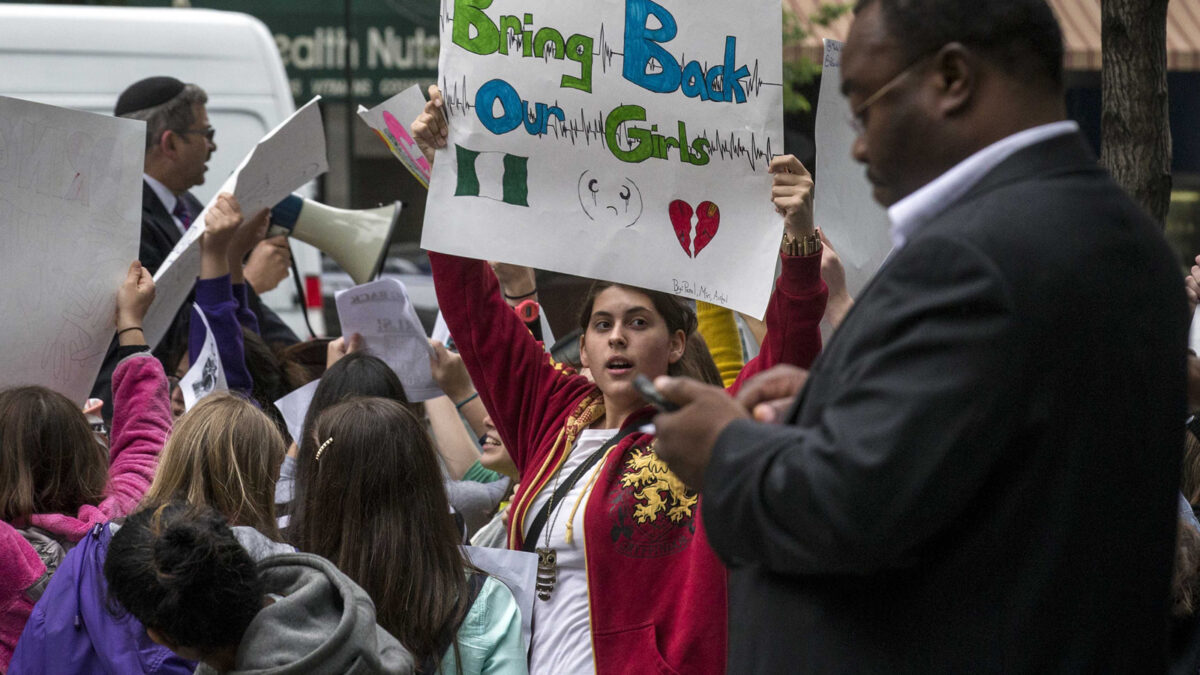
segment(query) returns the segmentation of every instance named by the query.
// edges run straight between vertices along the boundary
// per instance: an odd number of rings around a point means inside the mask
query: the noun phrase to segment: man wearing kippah
[[[203,205],[188,189],[204,183],[208,160],[217,148],[214,128],[210,125],[206,109],[207,93],[197,85],[184,83],[174,77],[154,76],[132,83],[118,98],[114,111],[115,116],[144,121],[147,125],[143,182],[143,203],[139,260],[154,274],[203,209]],[[287,275],[286,270],[266,270],[265,266],[286,266],[290,257],[255,256],[253,252],[245,273],[249,306],[257,316],[262,336],[269,344],[293,344],[300,341],[293,331],[269,308],[262,304],[255,291],[266,292]],[[189,294],[154,353],[162,360],[168,373],[174,372],[177,364],[166,362],[167,358],[187,337],[192,298]],[[106,420],[112,418],[110,377],[115,366],[115,349],[111,348],[93,389],[92,396],[105,401],[103,412]],[[254,283],[259,277],[272,279],[270,287]],[[278,247],[279,241],[260,242],[259,247]],[[251,265],[260,265],[260,269],[252,270]]]
[[[216,149],[215,131],[209,124],[206,108],[207,94],[199,87],[174,78],[160,76],[143,79],[129,86],[118,98],[114,112],[115,116],[146,121],[146,139],[143,196],[142,229],[139,257],[144,266],[154,273],[204,206],[187,190],[204,183],[208,160]]]

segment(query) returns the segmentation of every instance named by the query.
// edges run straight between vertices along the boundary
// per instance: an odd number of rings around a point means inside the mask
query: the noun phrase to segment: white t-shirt
[[[558,567],[557,582],[549,600],[534,599],[533,632],[530,674],[569,675],[595,672],[592,644],[586,573],[584,535],[584,520],[590,489],[588,484],[592,473],[601,467],[599,463],[579,478],[561,502],[556,501],[537,543],[538,548],[546,546],[546,537],[549,532],[549,547],[556,550]],[[585,429],[579,434],[575,445],[558,473],[560,484],[589,456],[617,433],[617,429]],[[533,521],[555,490],[555,482],[552,478],[532,501],[525,524],[526,536]],[[573,543],[569,545],[565,541],[567,523],[572,509],[581,498],[582,503],[576,512],[573,527]]]

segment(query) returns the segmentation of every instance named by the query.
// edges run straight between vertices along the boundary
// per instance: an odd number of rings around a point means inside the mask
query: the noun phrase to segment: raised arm
[[[117,323],[120,343],[118,354],[122,357],[113,375],[114,413],[111,435],[109,481],[105,491],[106,499],[97,507],[85,506],[80,513],[80,520],[98,522],[125,515],[135,508],[149,486],[157,466],[158,457],[171,431],[172,421],[166,376],[159,361],[151,355],[141,330],[128,330],[132,326],[139,326],[154,297],[153,279],[148,270],[135,261],[117,295]],[[99,514],[83,513],[94,508],[98,509]]]
[[[821,278],[821,251],[803,256],[799,245],[815,236],[812,214],[812,198],[813,182],[808,172],[794,156],[788,155],[775,158],[770,165],[773,181],[772,198],[778,211],[784,216],[785,236],[781,249],[782,271],[771,297],[766,316],[767,332],[762,341],[759,354],[744,367],[730,390],[734,394],[746,379],[777,364],[786,363],[804,367],[811,365],[821,348],[820,322],[825,310],[827,290]]]

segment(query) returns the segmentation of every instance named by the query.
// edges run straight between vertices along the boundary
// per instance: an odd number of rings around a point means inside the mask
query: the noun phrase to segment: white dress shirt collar
[[[179,198],[168,188],[158,180],[147,174],[143,173],[143,179],[149,185],[164,207],[181,233],[185,232],[185,229],[179,220],[173,213]]]
[[[1023,149],[1058,136],[1078,132],[1080,128],[1076,122],[1067,120],[1030,128],[1011,135],[976,152],[935,179],[889,207],[888,214],[891,224],[890,232],[895,251],[900,249],[920,227],[941,213],[959,199],[988,173],[1010,156]]]

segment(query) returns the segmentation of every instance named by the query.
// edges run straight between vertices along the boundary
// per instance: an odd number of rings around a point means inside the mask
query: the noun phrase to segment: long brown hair
[[[299,549],[327,558],[368,592],[376,605],[378,623],[395,636],[412,652],[418,662],[431,657],[440,661],[439,645],[461,622],[468,608],[467,575],[468,565],[459,545],[459,536],[449,506],[432,441],[415,415],[401,404],[391,400],[365,397],[352,399],[327,408],[314,423],[315,453],[310,443],[302,446],[297,460],[296,509],[288,532]]]
[[[0,391],[0,520],[19,521],[39,513],[58,513],[74,515],[84,504],[96,505],[102,500],[108,477],[108,455],[79,408],[63,395],[40,386],[22,386]]]
[[[697,335],[697,316],[694,309],[684,300],[666,293],[608,281],[595,281],[591,286],[582,306],[578,321],[582,339],[587,333],[596,297],[607,288],[617,287],[644,294],[649,298],[658,314],[663,318],[669,333],[679,330],[684,332],[686,343],[683,356],[677,361],[668,365],[668,374],[672,376],[685,376],[712,383],[712,374],[716,373],[718,377],[715,383],[720,384],[719,373],[705,342]]]
[[[161,454],[154,479],[143,502],[152,505],[177,500],[214,507],[233,525],[249,526],[276,540],[281,540],[274,513],[274,491],[279,469],[286,451],[283,439],[273,422],[252,404],[237,395],[223,392],[206,396],[178,420],[171,436]]]

